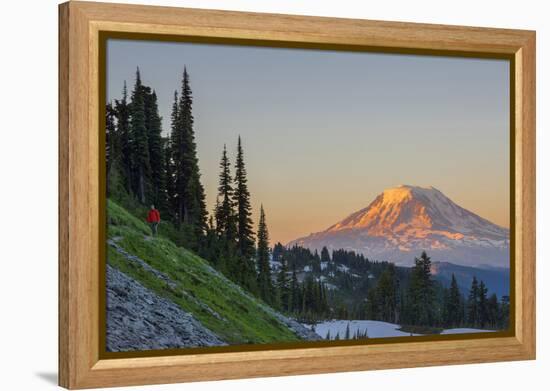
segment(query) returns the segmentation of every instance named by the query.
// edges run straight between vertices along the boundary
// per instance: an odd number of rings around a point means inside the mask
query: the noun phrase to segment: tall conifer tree
[[[331,261],[330,254],[326,246],[324,246],[321,251],[321,262],[328,263]]]
[[[248,189],[245,164],[244,159],[244,154],[241,142],[241,138],[239,135],[238,139],[237,154],[235,166],[235,180],[234,178],[235,187],[233,197],[233,201],[236,207],[237,229],[237,242],[239,255],[248,259],[252,259],[254,255],[254,238],[253,225],[251,217],[250,193]]]
[[[412,324],[421,325],[433,325],[435,320],[435,313],[434,308],[435,294],[433,284],[431,277],[431,261],[424,250],[419,258],[415,258],[415,265],[412,269],[409,291],[410,319]]]
[[[277,285],[278,301],[282,310],[285,311],[291,311],[291,303],[292,299],[291,294],[291,288],[288,273],[288,267],[287,262],[284,256],[280,256],[280,268],[278,272],[277,279]]]
[[[379,305],[380,314],[379,315],[380,319],[384,321],[394,323],[396,320],[396,316],[398,300],[398,292],[397,290],[398,286],[394,264],[389,264],[380,277],[376,289],[376,299]]]
[[[136,69],[136,79],[133,92],[132,91],[130,118],[131,140],[130,146],[131,146],[133,161],[133,190],[141,204],[146,202],[146,189],[148,181],[150,177],[150,165],[148,141],[148,137],[146,125],[145,106],[143,91],[139,68]]]
[[[146,98],[149,106],[148,113],[148,140],[151,175],[151,201],[161,210],[166,213],[168,208],[166,200],[166,173],[164,169],[165,160],[164,155],[163,141],[161,135],[162,131],[161,118],[159,114],[156,91],[152,91],[152,93]]]
[[[121,100],[115,100],[115,108],[117,124],[117,132],[119,136],[120,143],[121,157],[122,175],[124,179],[124,185],[126,192],[131,193],[132,191],[132,169],[133,165],[132,160],[132,156],[130,128],[130,109],[128,101],[128,97],[126,81],[124,81]]]
[[[453,327],[458,327],[462,322],[462,311],[461,296],[457,281],[453,272],[449,290],[445,305],[446,322],[448,326]]]
[[[298,312],[300,304],[300,286],[298,281],[295,263],[292,263],[292,272],[290,286],[290,297],[289,312]]]
[[[468,298],[467,308],[468,314],[468,322],[472,327],[477,327],[479,323],[479,287],[478,282],[476,277],[474,275],[472,282]]]
[[[187,69],[184,68],[180,98],[175,116],[175,125],[173,130],[172,149],[174,164],[175,200],[178,224],[185,223],[192,226],[198,240],[205,233],[207,225],[207,216],[204,189],[200,180],[200,174],[193,126],[194,122],[192,111],[193,98]]]
[[[118,157],[119,152],[118,149],[118,134],[117,134],[115,121],[116,113],[112,103],[108,103],[106,106],[106,165],[106,173],[108,178],[110,175],[111,168],[113,164],[113,160]],[[106,183],[109,183],[108,179]]]
[[[215,212],[216,226],[216,230],[220,236],[225,238],[226,241],[232,243],[236,238],[236,227],[234,206],[233,199],[233,191],[232,180],[230,170],[230,163],[227,154],[228,153],[225,144],[220,162],[220,169],[218,191],[218,203]]]
[[[479,317],[478,321],[481,328],[484,328],[486,325],[489,317],[488,310],[488,304],[487,293],[488,291],[485,284],[483,280],[481,280],[479,286],[478,297],[479,313]]]
[[[260,297],[270,304],[273,298],[273,291],[269,259],[269,236],[264,209],[262,204],[260,211],[260,217],[257,236],[258,240],[257,251],[258,286]]]
[[[171,139],[168,135],[168,137],[162,137],[162,156],[163,158],[162,167],[164,178],[164,190],[162,195],[166,208],[165,215],[169,217],[173,222],[174,216],[173,200],[174,188],[174,175],[173,168],[171,143]]]
[[[487,322],[489,327],[493,328],[497,327],[498,323],[499,304],[498,301],[496,294],[493,293],[489,298],[487,302],[487,316],[488,314]]]
[[[177,166],[176,157],[178,156],[177,146],[179,146],[179,139],[180,135],[178,131],[179,120],[178,119],[178,104],[179,100],[177,91],[174,91],[174,97],[171,114],[171,126],[169,139],[166,145],[165,155],[166,163],[167,190],[168,198],[172,216],[176,218],[176,223],[178,223],[177,219],[179,200],[177,192],[177,180],[176,176],[177,172]]]

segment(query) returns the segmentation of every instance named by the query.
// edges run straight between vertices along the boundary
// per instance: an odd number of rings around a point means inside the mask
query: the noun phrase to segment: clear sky
[[[221,151],[225,142],[233,161],[238,135],[242,137],[254,212],[254,223],[257,224],[260,204],[264,205],[272,243],[288,241],[324,229],[355,211],[365,207],[384,189],[404,184],[435,187],[461,206],[502,226],[509,227],[509,62],[502,60],[495,60],[293,49],[120,40],[109,40],[107,47],[107,100],[119,98],[125,79],[130,92],[134,83],[136,66],[140,66],[142,82],[156,90],[165,133],[170,129],[169,119],[174,90],[179,89],[184,65],[188,68],[194,100],[195,131],[201,172],[210,212],[215,202]]]

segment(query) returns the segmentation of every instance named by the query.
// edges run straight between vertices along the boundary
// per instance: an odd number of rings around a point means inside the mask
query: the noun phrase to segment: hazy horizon
[[[276,241],[286,242],[324,229],[365,207],[383,190],[403,184],[437,188],[459,205],[503,227],[509,228],[509,147],[509,61],[501,60],[367,53],[123,40],[109,40],[107,46],[107,101],[119,98],[125,79],[130,93],[133,87],[136,67],[140,67],[142,82],[156,91],[165,135],[170,129],[170,115],[174,89],[179,91],[184,65],[188,69],[194,100],[193,110],[199,164],[206,193],[208,212],[212,211],[216,198],[220,155],[225,143],[233,164],[238,136],[242,137],[255,227],[258,221],[260,204],[264,205],[272,246]]]

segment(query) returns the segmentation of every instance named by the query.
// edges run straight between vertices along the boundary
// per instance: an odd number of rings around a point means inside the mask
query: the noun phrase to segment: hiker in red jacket
[[[152,232],[152,234],[154,237],[157,233],[157,231],[158,225],[160,221],[160,214],[158,210],[157,209],[156,210],[154,205],[151,205],[151,209],[149,210],[148,215],[146,221],[150,224]]]

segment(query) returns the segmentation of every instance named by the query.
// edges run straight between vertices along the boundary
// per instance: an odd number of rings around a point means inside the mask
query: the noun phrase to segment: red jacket
[[[150,223],[157,222],[157,224],[160,220],[160,214],[158,210],[156,209],[150,209],[147,218],[147,222]]]

